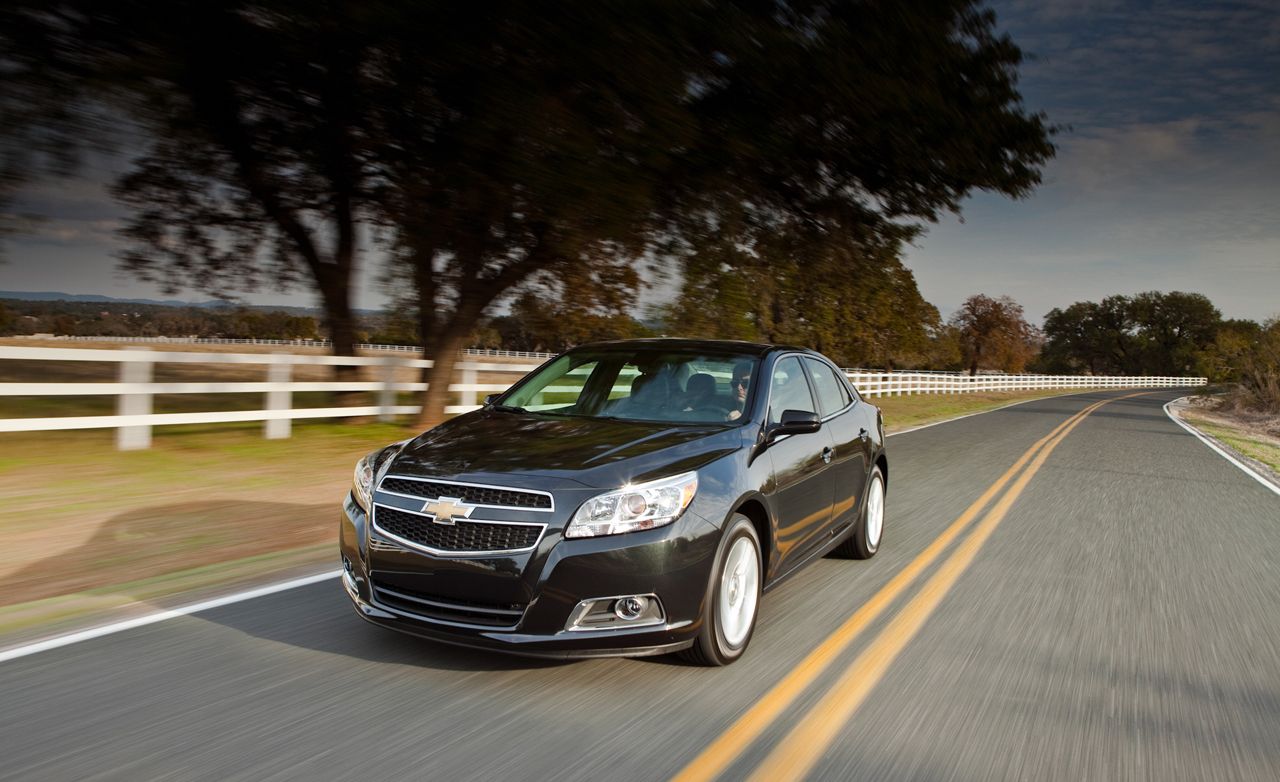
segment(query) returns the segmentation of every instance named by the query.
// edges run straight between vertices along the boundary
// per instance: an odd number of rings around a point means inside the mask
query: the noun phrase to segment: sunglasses
[[[746,388],[749,384],[749,379],[735,379],[731,381],[731,386],[736,387],[740,386]]]

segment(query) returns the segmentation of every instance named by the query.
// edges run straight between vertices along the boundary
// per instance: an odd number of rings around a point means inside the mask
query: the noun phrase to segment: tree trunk
[[[325,275],[329,279],[317,280],[325,313],[324,318],[326,329],[332,342],[332,354],[336,356],[354,356],[356,343],[355,322],[350,306],[349,288],[345,280],[337,281],[331,278],[342,275]],[[360,367],[335,365],[333,369],[334,382],[357,382],[360,378]],[[349,407],[360,406],[364,400],[360,391],[346,391],[333,394],[336,406]]]
[[[470,329],[468,324],[449,323],[447,330],[429,343],[429,348],[424,343],[424,357],[433,360],[433,367],[424,370],[424,379],[428,386],[421,396],[422,409],[417,422],[419,428],[425,430],[437,426],[446,419],[445,409],[453,397],[448,388],[454,378],[454,371]]]

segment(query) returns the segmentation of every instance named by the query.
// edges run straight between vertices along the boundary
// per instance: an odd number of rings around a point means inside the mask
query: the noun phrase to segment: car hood
[[[515,485],[534,485],[551,478],[562,486],[578,485],[593,488],[609,488],[691,470],[742,446],[742,427],[725,425],[674,425],[656,422],[560,417],[481,410],[455,418],[423,434],[406,444],[390,467],[395,473],[456,480],[507,481]]]

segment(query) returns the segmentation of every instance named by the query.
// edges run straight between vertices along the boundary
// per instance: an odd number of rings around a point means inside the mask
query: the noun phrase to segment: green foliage
[[[1221,314],[1202,294],[1175,292],[1148,292],[1132,296],[1110,296],[1099,302],[1078,302],[1064,309],[1054,309],[1047,314],[1044,327],[1045,345],[1041,366],[1047,371],[1086,371],[1095,374],[1162,375],[1186,375],[1207,370],[1215,379],[1225,379],[1231,372],[1223,356],[1212,358],[1212,350],[1222,325]]]
[[[651,331],[628,314],[636,310],[643,283],[635,266],[625,258],[599,259],[596,263],[559,265],[534,277],[522,290],[512,303],[509,314],[491,319],[473,333],[471,345],[516,350],[558,352],[574,345],[595,341],[652,336]]]
[[[540,298],[527,292],[516,300],[509,315],[498,317],[489,321],[480,337],[473,342],[477,347],[494,347],[513,350],[559,352],[575,345],[604,340],[625,339],[654,336],[649,329],[624,312],[606,314],[585,309],[571,300]],[[489,334],[487,341],[482,338]]]
[[[1239,365],[1240,382],[1236,405],[1272,414],[1280,414],[1280,317],[1269,321],[1260,328],[1255,343],[1241,357]]]
[[[931,333],[940,328],[938,311],[920,296],[913,275],[899,261],[900,238],[868,237],[863,240],[838,242],[835,236],[799,235],[764,230],[748,232],[752,242],[709,241],[691,254],[685,264],[683,284],[679,299],[657,312],[668,335],[754,340],[810,346],[846,366],[915,367],[930,362]]]
[[[1249,320],[1231,319],[1222,321],[1218,328],[1211,346],[1200,355],[1200,371],[1213,382],[1239,382],[1244,365],[1258,344],[1264,330],[1259,324]]]

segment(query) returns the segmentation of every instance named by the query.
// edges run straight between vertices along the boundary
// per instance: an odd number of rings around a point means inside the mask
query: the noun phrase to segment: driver
[[[732,406],[725,419],[731,421],[739,419],[745,411],[745,406],[752,373],[752,364],[748,362],[739,362],[734,368],[730,381],[730,398]]]

